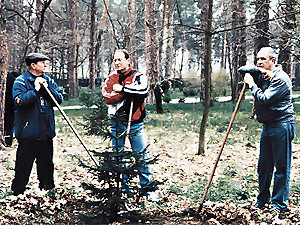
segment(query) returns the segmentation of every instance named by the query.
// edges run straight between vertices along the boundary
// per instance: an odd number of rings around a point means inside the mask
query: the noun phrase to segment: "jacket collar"
[[[36,81],[35,80],[35,76],[30,73],[28,69],[27,68],[24,74],[26,78],[27,79],[32,82]],[[42,73],[41,77],[45,78],[45,75],[43,74]]]
[[[124,72],[126,73],[118,73],[119,75],[128,76],[126,75],[130,74],[131,70],[132,72],[132,67],[131,66]]]

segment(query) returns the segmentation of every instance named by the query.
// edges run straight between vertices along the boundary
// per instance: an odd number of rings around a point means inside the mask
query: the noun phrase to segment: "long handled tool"
[[[95,164],[97,167],[98,165],[96,161],[90,153],[83,140],[80,136],[76,129],[75,129],[73,125],[67,116],[58,103],[48,88],[44,85],[43,85],[51,98],[62,115],[68,124],[75,135],[79,140],[81,144],[82,144],[84,148],[87,152],[90,157]]]
[[[246,84],[245,82],[242,89],[238,100],[230,122],[222,144],[219,150],[219,152],[215,163],[211,174],[204,193],[202,198],[200,202],[200,205],[198,209],[198,213],[201,213],[203,206],[204,201],[211,183],[218,163],[224,147],[226,141],[229,134],[230,130],[231,129],[236,115],[240,104],[246,88]]]
[[[129,148],[128,145],[129,147],[128,141],[126,142],[127,139],[128,138],[129,141],[129,136],[131,125],[132,120],[133,108],[133,100],[131,100],[129,114],[128,123],[126,133],[125,140],[125,146]],[[126,139],[126,135],[127,137]]]
[[[127,129],[127,136],[129,137],[130,130],[132,118],[133,108],[133,100],[131,100],[130,107],[129,115]]]

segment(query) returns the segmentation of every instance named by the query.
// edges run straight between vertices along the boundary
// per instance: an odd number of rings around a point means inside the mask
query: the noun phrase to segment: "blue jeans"
[[[274,175],[273,191],[272,196],[272,206],[284,211],[288,209],[288,205],[290,178],[292,146],[291,143],[294,137],[295,133],[295,124],[294,120],[289,122],[280,122],[272,124],[264,124],[262,129],[260,143],[260,153],[258,163],[259,194],[257,198],[257,204],[260,206],[264,206],[265,204],[270,202],[270,187],[273,176]],[[274,168],[276,169],[274,173]]]
[[[135,153],[143,153],[141,154],[142,160],[140,157],[139,161],[140,160],[148,161],[149,159],[146,149],[146,138],[144,130],[144,126],[143,123],[138,123],[130,126],[129,139],[132,151]],[[115,119],[111,119],[111,132],[115,137],[117,133],[118,138],[121,135],[121,137],[116,140],[114,137],[112,140],[112,145],[115,152],[116,150],[116,144],[118,141],[118,150],[123,152],[124,148],[126,135],[125,134],[127,131],[127,126],[122,124],[118,123],[118,128]],[[151,174],[149,165],[145,165],[139,169],[139,174],[140,184],[142,187],[150,183],[151,181],[152,174]],[[130,191],[130,189],[128,185],[128,176],[125,174],[123,174],[122,184],[122,188],[126,190],[123,191]]]

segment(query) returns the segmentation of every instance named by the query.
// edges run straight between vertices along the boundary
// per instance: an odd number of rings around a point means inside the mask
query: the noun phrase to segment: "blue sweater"
[[[13,96],[15,107],[15,135],[18,140],[45,140],[52,139],[55,135],[55,126],[54,111],[53,109],[54,103],[42,85],[41,90],[37,91],[34,86],[35,77],[26,70],[24,74],[18,77],[15,81],[13,87]],[[43,74],[42,77],[46,80],[48,84],[48,88],[52,94],[59,104],[63,101],[62,90],[52,81],[54,80]]]
[[[259,74],[256,84],[252,88],[252,93],[255,99],[255,107],[258,121],[265,124],[268,124],[281,121],[289,121],[293,120],[293,116],[292,91],[292,86],[291,81],[288,75],[283,71],[281,65],[277,65],[273,71],[274,76],[271,81],[266,81],[263,76],[264,75]]]

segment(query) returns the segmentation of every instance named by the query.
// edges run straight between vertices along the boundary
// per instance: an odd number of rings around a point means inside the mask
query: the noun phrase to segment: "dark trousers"
[[[12,190],[16,193],[22,193],[25,189],[28,183],[33,164],[36,159],[37,167],[37,174],[39,182],[39,188],[48,190],[55,187],[53,175],[54,171],[54,166],[52,161],[53,159],[53,140],[37,141],[18,141],[19,143],[17,151],[15,166],[15,175],[14,179],[12,183]]]
[[[260,152],[258,164],[259,192],[257,200],[257,204],[262,206],[265,204],[270,202],[271,192],[270,194],[270,189],[272,178],[274,177],[272,198],[272,202],[274,207],[284,211],[288,209],[288,202],[290,187],[289,185],[290,181],[291,164],[292,154],[292,147],[291,143],[295,135],[295,122],[293,121],[291,122],[279,122],[274,124],[264,125],[262,129],[261,137],[260,142]]]

